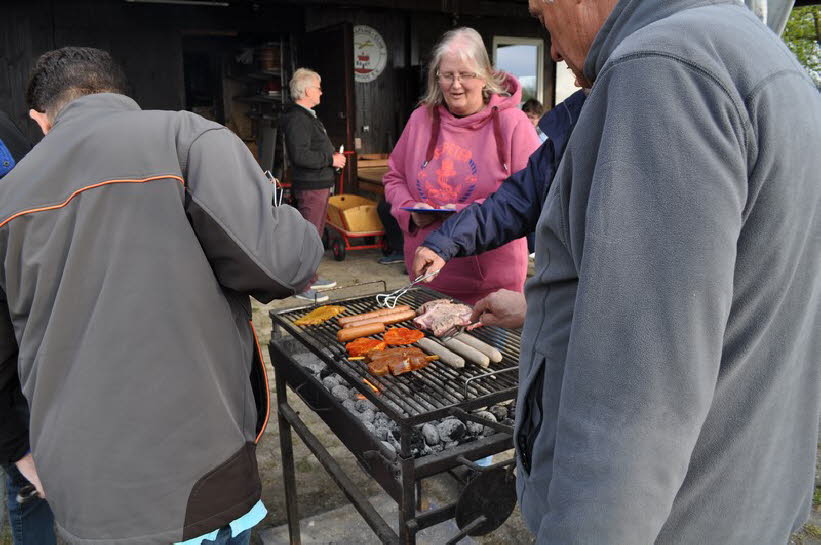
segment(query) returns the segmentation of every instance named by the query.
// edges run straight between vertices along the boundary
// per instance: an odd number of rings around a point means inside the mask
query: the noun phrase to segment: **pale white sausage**
[[[503,358],[502,354],[499,350],[471,335],[464,333],[455,336],[455,338],[485,354],[493,364],[501,362]]]
[[[464,359],[455,354],[434,340],[427,338],[421,338],[416,344],[423,350],[429,354],[439,356],[440,360],[441,361],[454,368],[463,368],[465,364]]]
[[[466,359],[484,368],[490,367],[490,358],[476,349],[455,338],[452,338],[447,340],[443,341],[444,346]]]

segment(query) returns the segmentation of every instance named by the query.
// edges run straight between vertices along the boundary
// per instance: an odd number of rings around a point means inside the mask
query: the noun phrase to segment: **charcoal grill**
[[[272,362],[276,370],[277,402],[288,522],[292,545],[301,545],[291,430],[296,432],[329,473],[383,543],[413,545],[420,530],[455,518],[461,531],[447,543],[456,543],[466,535],[481,535],[498,527],[513,509],[509,494],[498,493],[482,494],[482,482],[495,488],[504,483],[513,486],[512,459],[486,467],[475,464],[474,460],[512,448],[512,427],[476,416],[472,411],[515,399],[518,385],[519,331],[484,327],[470,333],[501,350],[504,359],[485,370],[468,362],[463,369],[453,369],[441,362],[435,362],[422,369],[397,376],[373,377],[361,361],[350,361],[343,345],[336,340],[337,327],[333,320],[320,325],[301,327],[293,324],[313,306],[270,312],[274,328],[269,348]],[[399,505],[399,529],[395,532],[376,511],[287,402],[287,385],[320,416],[361,465]],[[395,453],[378,439],[326,389],[318,378],[294,358],[307,349],[398,425],[400,449]],[[453,415],[463,421],[473,421],[492,428],[495,434],[434,453],[420,456],[413,448],[414,429],[422,424]],[[432,511],[418,512],[421,504],[421,480],[453,469],[465,465],[479,475],[459,501]],[[417,287],[404,294],[398,302],[417,308],[425,302],[446,296],[425,287]],[[334,300],[356,314],[378,309],[374,294]],[[487,497],[499,497],[497,504],[487,501]],[[409,321],[395,326],[412,326]]]

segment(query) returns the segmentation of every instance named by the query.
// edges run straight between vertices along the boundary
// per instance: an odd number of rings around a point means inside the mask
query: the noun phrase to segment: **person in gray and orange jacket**
[[[144,111],[126,95],[123,75],[106,51],[69,47],[43,54],[34,67],[27,92],[30,114],[46,135],[0,184],[0,363],[19,347],[18,368],[22,389],[32,412],[28,431],[33,463],[25,467],[26,477],[50,500],[59,532],[72,544],[141,545],[209,540],[234,545],[247,544],[251,528],[265,515],[254,449],[267,424],[269,399],[263,361],[252,327],[249,295],[263,302],[303,291],[318,266],[323,247],[315,228],[289,206],[272,207],[272,187],[243,143],[227,129],[189,112]]]

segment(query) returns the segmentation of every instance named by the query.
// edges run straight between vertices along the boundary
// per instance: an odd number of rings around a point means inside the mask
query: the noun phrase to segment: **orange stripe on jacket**
[[[185,185],[184,180],[180,177],[173,175],[163,175],[140,179],[108,180],[84,187],[75,190],[63,203],[46,207],[34,208],[16,213],[0,223],[0,229],[9,222],[18,217],[29,214],[39,212],[58,209],[66,206],[75,196],[84,191],[105,185],[117,183],[140,183],[163,179],[174,179]]]
[[[264,388],[266,396],[266,416],[260,431],[256,437],[254,443],[258,443],[266,428],[270,415],[270,394],[268,382],[267,372],[265,368],[265,363],[262,351],[260,347],[257,335],[252,321],[249,321],[254,338],[255,346],[259,356],[264,378]]]

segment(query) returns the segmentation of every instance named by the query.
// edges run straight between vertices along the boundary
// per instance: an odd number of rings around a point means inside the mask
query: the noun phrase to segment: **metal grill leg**
[[[287,405],[287,392],[285,380],[277,373],[276,378],[277,405],[283,477],[286,499],[286,508],[290,540],[290,545],[301,545],[301,537],[299,524],[300,518],[298,513],[297,496],[291,426],[283,415],[279,405]]]

